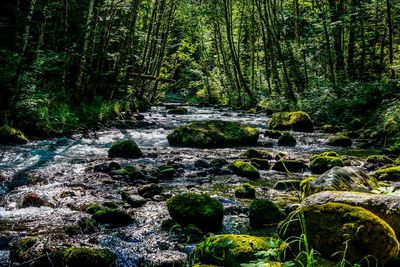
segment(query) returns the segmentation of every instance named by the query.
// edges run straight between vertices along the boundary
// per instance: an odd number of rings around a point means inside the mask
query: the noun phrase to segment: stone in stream
[[[327,171],[334,167],[338,166],[339,167],[344,167],[345,165],[341,157],[335,152],[323,152],[325,153],[317,154],[315,155],[310,158],[310,168],[312,173],[315,174],[322,174]]]
[[[287,190],[293,190],[297,191],[301,189],[300,188],[301,180],[295,180],[291,179],[293,180],[282,180],[275,183],[274,188],[276,190],[282,190],[280,191]]]
[[[163,189],[162,187],[156,184],[151,184],[147,185],[144,185],[138,188],[138,195],[147,199],[152,199],[154,196],[159,195],[162,193]]]
[[[3,125],[5,126],[0,127],[0,144],[8,145],[9,144],[25,144],[29,142],[29,141],[23,133],[19,130],[11,127],[7,125]]]
[[[207,160],[203,159],[198,159],[200,160],[196,160],[194,163],[194,166],[197,168],[203,169],[210,168],[211,166],[211,165]]]
[[[185,108],[176,108],[168,110],[167,114],[172,115],[188,115],[188,110]]]
[[[380,169],[379,169],[372,173],[372,175],[380,181],[387,181],[396,182],[400,182],[400,166],[395,166],[393,167],[383,167]]]
[[[212,159],[210,162],[210,163],[212,167],[216,167],[220,168],[229,164],[229,162],[225,159]]]
[[[210,121],[195,122],[191,124],[174,129],[172,133],[167,136],[170,146],[192,147],[199,148],[214,148],[256,145],[259,137],[259,132],[256,128],[236,122],[230,122],[214,120]]]
[[[264,134],[264,136],[272,139],[278,139],[282,136],[282,132],[281,131],[273,130],[266,130]]]
[[[340,134],[336,135],[331,135],[328,139],[326,143],[327,145],[337,147],[348,147],[352,146],[352,139],[347,136]]]
[[[249,208],[249,212],[250,226],[253,228],[259,228],[273,226],[278,224],[278,223],[286,218],[286,216],[282,210],[273,202],[269,200],[265,199],[254,199],[250,204]]]
[[[206,264],[205,266],[220,266],[239,267],[243,263],[247,263],[258,258],[257,253],[264,251],[276,251],[277,255],[281,254],[286,246],[282,243],[269,237],[259,237],[247,235],[223,234],[225,235],[217,235],[211,236],[199,243],[191,253],[190,258],[194,259],[196,263]],[[274,260],[279,261],[278,256],[270,255],[270,261]]]
[[[24,195],[20,204],[21,209],[22,208],[35,207],[47,206],[50,204],[36,193],[28,193]]]
[[[132,140],[121,140],[123,141],[118,141],[112,144],[112,145],[108,152],[108,156],[111,158],[130,158],[134,159],[139,158],[143,156],[143,154],[137,144]]]
[[[247,149],[241,156],[241,157],[249,159],[257,158],[264,159],[269,159],[269,160],[273,158],[271,154],[270,154],[268,150],[260,149],[256,149],[250,148],[252,149]]]
[[[341,128],[337,126],[329,125],[331,124],[325,124],[327,125],[323,125],[322,128],[323,132],[326,133],[337,133],[341,131]]]
[[[255,167],[249,163],[243,161],[237,160],[236,160],[229,165],[229,169],[231,169],[235,174],[239,176],[248,178],[253,180],[258,179],[260,178],[260,174],[256,167]]]
[[[387,164],[392,164],[395,162],[392,159],[384,155],[372,155],[367,158],[366,162],[371,164],[375,164],[379,166],[383,166]]]
[[[92,215],[92,219],[99,223],[100,224],[107,224],[116,227],[126,226],[132,224],[134,221],[131,215],[120,209],[114,208],[102,208],[98,210]]]
[[[216,232],[221,231],[224,212],[223,204],[219,200],[212,198],[208,195],[204,194],[182,193],[170,198],[166,203],[170,215],[172,219],[182,226],[186,226],[190,224],[198,225],[203,231],[212,232]]]
[[[147,200],[144,198],[138,195],[132,195],[128,193],[123,191],[121,194],[122,200],[129,204],[130,206],[134,208],[138,208],[146,204]]]
[[[278,146],[296,147],[297,142],[294,136],[289,132],[284,132],[280,138],[279,136],[278,142]]]
[[[318,205],[325,204],[331,202],[347,204],[352,206],[356,206],[361,207],[373,213],[382,219],[392,227],[395,232],[398,238],[400,235],[400,197],[396,196],[388,195],[380,195],[368,193],[353,192],[339,191],[325,191],[310,196],[303,200],[302,204],[306,206],[313,205]]]
[[[254,186],[248,183],[245,183],[235,188],[235,195],[237,198],[246,199],[254,199],[256,195],[256,190]]]
[[[284,131],[291,130],[299,132],[314,132],[314,127],[310,117],[307,113],[300,111],[296,112],[282,112],[274,113],[272,117],[269,122],[269,129],[274,130]]]
[[[259,170],[268,170],[270,166],[269,161],[270,160],[257,158],[252,158],[250,162],[254,166]]]
[[[73,266],[96,267],[109,267],[116,266],[116,255],[108,249],[103,249],[85,248],[71,247],[73,248],[68,248],[64,250],[63,255],[63,261],[66,266],[75,267]]]
[[[346,251],[346,260],[358,262],[368,256],[371,260],[374,258],[383,263],[398,255],[399,251],[399,245],[394,230],[383,220],[371,212],[363,208],[339,203],[328,203],[320,205],[303,205],[300,210],[295,211],[283,222],[278,226],[278,232],[283,240],[304,234],[300,223],[304,223],[307,233],[307,238],[313,248],[320,253],[322,257],[338,260],[342,258],[343,254],[338,252]],[[298,243],[296,242],[290,247],[296,255],[298,251]]]
[[[157,178],[162,179],[173,179],[176,173],[177,173],[177,168],[172,165],[164,165],[158,168]]]
[[[304,171],[308,169],[308,165],[303,161],[299,160],[289,160],[283,159],[278,161],[273,165],[272,170],[273,170],[281,172],[285,172],[289,171],[290,172],[299,173]]]
[[[368,192],[378,187],[376,179],[368,175],[362,170],[360,168],[352,167],[334,167],[317,178],[310,180],[302,185],[303,195],[308,196],[319,192],[326,191],[347,191],[364,192]]]

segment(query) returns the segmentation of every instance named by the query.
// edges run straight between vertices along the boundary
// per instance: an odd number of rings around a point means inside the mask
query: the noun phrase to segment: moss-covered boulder
[[[243,158],[251,159],[255,158],[266,159],[271,159],[273,158],[269,151],[264,149],[258,149],[250,148],[252,149],[248,149],[240,156]]]
[[[296,112],[284,112],[274,113],[272,117],[269,122],[269,128],[273,130],[278,130],[282,131],[291,130],[301,132],[314,132],[314,127],[312,121],[310,117],[307,113],[300,111]]]
[[[190,258],[194,260],[196,263],[216,265],[221,266],[238,267],[243,263],[247,263],[258,258],[257,253],[263,251],[269,251],[276,250],[281,253],[285,247],[284,242],[271,242],[271,238],[250,236],[248,235],[241,235],[227,234],[225,235],[217,235],[211,236],[199,243],[192,252]]]
[[[273,130],[266,130],[264,134],[264,136],[272,139],[279,139],[280,136],[281,138],[282,133],[281,131]]]
[[[256,167],[255,167],[249,163],[240,160],[236,160],[229,165],[229,169],[231,169],[236,175],[244,177],[251,179],[258,179],[260,178],[260,174]]]
[[[248,199],[254,199],[256,195],[256,188],[252,185],[248,183],[245,183],[235,188],[235,195],[237,198]]]
[[[300,189],[300,185],[302,181],[303,180],[299,180],[291,179],[289,180],[281,180],[276,182],[274,186],[274,189],[277,190],[289,190],[299,191]]]
[[[120,209],[108,208],[102,208],[98,210],[92,215],[92,219],[101,224],[106,224],[110,225],[114,227],[126,226],[133,223],[134,221],[131,215]]]
[[[373,176],[379,180],[382,181],[387,181],[400,182],[400,166],[394,166],[396,167],[391,167],[387,168],[383,167],[382,169],[378,169],[378,170],[372,173],[372,177]]]
[[[368,163],[374,164],[382,166],[388,164],[393,164],[394,162],[395,161],[384,155],[372,155],[368,157],[366,161]]]
[[[337,133],[341,131],[341,130],[338,126],[334,126],[329,124],[326,124],[322,126],[322,129],[324,133]]]
[[[252,158],[251,160],[251,164],[257,168],[259,170],[268,170],[270,165],[269,162],[270,161],[266,159],[256,158]]]
[[[338,203],[328,203],[326,204],[305,206],[289,216],[287,220],[281,223],[279,229],[280,236],[284,240],[302,235],[301,226],[298,220],[293,220],[297,214],[302,214],[304,219],[301,219],[305,226],[310,245],[324,257],[329,258],[333,257],[338,259],[342,257],[341,251],[346,251],[346,259],[352,261],[358,261],[367,256],[372,256],[383,262],[398,255],[399,251],[399,245],[394,230],[387,223],[377,216],[364,208]],[[297,243],[292,246],[296,251]]]
[[[176,108],[168,110],[167,114],[172,115],[188,115],[188,110],[185,108]]]
[[[137,144],[132,140],[121,140],[123,141],[118,141],[112,144],[112,145],[108,152],[108,156],[111,158],[130,158],[134,159],[139,158],[143,156],[143,154]]]
[[[278,161],[273,165],[272,170],[273,170],[281,172],[291,172],[298,173],[303,172],[308,169],[308,165],[303,161],[299,160],[287,160],[283,159]]]
[[[392,227],[395,232],[398,238],[400,235],[400,197],[391,195],[380,195],[368,193],[354,192],[332,191],[327,191],[325,192],[321,192],[310,196],[303,200],[303,205],[307,206],[314,205],[318,205],[325,204],[330,202],[348,204],[348,205],[361,207],[373,213],[382,219]]]
[[[236,122],[215,121],[209,121],[195,122],[189,125],[177,128],[167,137],[170,145],[173,146],[191,147],[202,148],[211,148],[230,147],[241,146],[256,145],[259,137],[259,132],[256,128]]]
[[[374,189],[378,186],[376,179],[368,175],[362,170],[358,168],[354,167],[334,167],[317,178],[309,181],[307,183],[303,183],[302,189],[305,196],[309,196],[309,195],[324,191],[344,191],[365,192],[369,192]]]
[[[348,147],[352,146],[352,141],[349,137],[342,134],[337,134],[339,135],[331,135],[328,139],[326,144],[330,146],[339,147]]]
[[[278,146],[296,147],[297,142],[295,138],[292,133],[288,132],[285,132],[279,137],[278,142]]]
[[[3,125],[5,126],[0,127],[0,144],[6,144],[4,145],[11,144],[25,144],[29,142],[29,141],[23,133],[19,130],[11,127],[7,125]]]
[[[64,254],[63,252],[64,265],[70,267],[76,267],[80,266],[89,267],[109,267],[116,266],[116,257],[114,253],[106,249],[84,248],[76,248],[75,247],[71,248],[65,249]]]
[[[250,224],[252,228],[258,228],[272,226],[277,225],[281,221],[285,219],[286,217],[282,210],[278,206],[278,205],[273,202],[269,200],[263,199],[254,199],[249,206],[249,214]]]
[[[310,158],[310,168],[312,173],[315,174],[321,174],[327,171],[336,166],[340,167],[344,167],[345,165],[341,157],[340,157],[334,152],[326,152],[321,154],[315,155],[314,156]]]
[[[222,203],[216,199],[212,198],[208,195],[204,194],[184,193],[175,196],[169,199],[166,204],[171,218],[181,225],[186,226],[192,224],[199,226],[202,230],[212,232],[218,232],[222,227],[223,213],[224,211]]]
[[[14,262],[22,263],[27,262],[37,257],[38,252],[35,248],[35,247],[38,243],[38,238],[34,237],[27,237],[18,240],[15,242],[11,244],[10,255],[10,259]]]

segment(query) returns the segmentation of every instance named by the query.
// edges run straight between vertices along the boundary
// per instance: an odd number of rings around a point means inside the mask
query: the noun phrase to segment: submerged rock
[[[203,231],[218,232],[222,227],[223,214],[224,210],[221,202],[205,194],[184,193],[175,196],[169,199],[166,204],[171,218],[181,225],[186,226],[192,224],[199,226]]]
[[[125,158],[133,158],[133,159],[142,157],[144,155],[143,154],[137,144],[132,140],[121,140],[123,141],[118,141],[112,144],[112,145],[108,152],[108,156],[111,158],[118,158],[116,157]]]
[[[263,199],[254,199],[250,204],[249,209],[249,213],[250,225],[254,228],[258,228],[270,226],[277,225],[278,223],[286,218],[286,216],[280,208],[273,202],[269,200]]]
[[[172,115],[188,115],[188,110],[185,108],[176,108],[168,110],[167,114]]]
[[[235,122],[215,121],[204,121],[202,122],[195,122],[189,125],[176,128],[172,133],[168,135],[168,141],[171,146],[193,147],[200,148],[211,148],[228,147],[252,145],[256,145],[259,137],[259,131],[255,128]]]
[[[0,127],[0,144],[25,144],[29,142],[29,141],[23,133],[19,130],[11,127],[7,125],[3,125],[5,126]]]
[[[255,167],[249,163],[243,161],[237,160],[235,161],[229,165],[229,169],[231,169],[236,175],[244,177],[251,179],[258,179],[260,178],[260,174],[256,167]]]
[[[273,130],[279,130],[283,131],[290,130],[301,132],[314,132],[314,127],[310,117],[307,113],[300,111],[296,112],[284,112],[274,113],[269,123],[269,128]]]
[[[296,211],[289,216],[287,220],[281,223],[278,230],[281,237],[284,241],[293,236],[299,237],[302,233],[300,222],[305,224],[308,240],[313,248],[327,258],[332,258],[340,259],[343,255],[336,253],[340,251],[346,251],[346,259],[352,261],[359,261],[365,257],[370,256],[374,257],[380,261],[384,262],[398,255],[399,251],[399,245],[394,230],[383,220],[366,209],[339,203],[329,203],[320,205],[307,205],[302,207],[300,211]],[[297,251],[298,243],[292,246],[293,250]],[[299,220],[295,220],[299,213],[300,215]]]

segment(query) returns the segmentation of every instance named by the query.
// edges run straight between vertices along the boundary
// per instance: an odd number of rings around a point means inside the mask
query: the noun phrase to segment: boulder
[[[263,199],[255,199],[250,203],[249,210],[249,214],[250,224],[252,228],[259,228],[277,225],[281,221],[285,219],[286,217],[282,210],[273,202],[269,200]]]
[[[278,146],[296,147],[297,142],[294,136],[289,132],[285,132],[279,137],[278,142]]]
[[[244,177],[255,180],[260,178],[260,174],[256,167],[255,167],[249,163],[243,161],[237,160],[235,161],[229,165],[229,169],[231,169],[235,174],[239,176]]]
[[[310,245],[324,257],[329,258],[339,259],[343,256],[341,252],[346,251],[346,260],[355,261],[359,261],[365,257],[370,256],[374,257],[380,261],[384,262],[398,255],[399,251],[399,245],[394,230],[383,220],[371,212],[363,208],[339,203],[328,203],[320,205],[308,205],[302,206],[300,210],[295,211],[283,222],[279,226],[278,232],[283,240],[290,238],[297,237],[304,233],[301,225],[304,224]],[[298,243],[293,243],[292,249],[297,251]]]
[[[29,142],[29,141],[23,133],[19,130],[11,127],[7,125],[3,125],[5,126],[0,127],[0,144],[6,144],[4,145],[13,144],[25,144]]]
[[[262,170],[268,170],[270,165],[269,162],[270,161],[266,159],[254,158],[252,159],[251,160],[251,164],[257,168],[257,169]]]
[[[192,224],[196,225],[205,231],[214,232],[221,230],[224,211],[223,205],[219,200],[212,198],[208,195],[204,194],[183,193],[175,196],[169,199],[166,204],[171,218],[179,224],[185,226]]]
[[[259,132],[256,128],[236,122],[214,121],[195,122],[189,125],[177,128],[167,137],[170,145],[173,146],[191,147],[200,148],[213,148],[228,147],[243,146],[256,145],[259,137]]]
[[[109,250],[105,249],[83,248],[71,247],[73,248],[68,248],[64,250],[63,257],[65,266],[71,266],[71,267],[75,266],[96,267],[109,267],[116,266],[116,257],[114,253]]]
[[[112,145],[108,152],[108,156],[111,158],[130,158],[134,159],[139,158],[143,156],[143,154],[137,144],[132,140],[121,140],[123,141],[118,141],[112,144]]]
[[[354,167],[334,167],[317,178],[309,181],[302,187],[304,195],[307,196],[320,192],[325,191],[347,191],[364,192],[368,192],[374,189],[378,186],[375,178],[368,176],[365,172],[358,168]]]
[[[291,179],[293,180],[282,180],[275,183],[274,188],[276,190],[293,190],[297,191],[301,189],[300,188],[301,180],[297,180]]]
[[[248,199],[254,199],[256,195],[256,191],[255,187],[248,183],[246,183],[236,187],[235,191],[235,195],[237,198]]]
[[[384,155],[372,155],[368,157],[366,161],[368,163],[374,164],[382,166],[388,164],[393,164],[394,162],[395,161]]]
[[[258,149],[250,148],[252,149],[247,149],[242,155],[241,157],[249,159],[257,158],[264,159],[271,159],[273,158],[271,154],[270,154],[268,150]]]
[[[327,152],[320,154],[316,155],[311,158],[310,159],[310,168],[312,173],[315,174],[322,174],[327,171],[334,167],[338,166],[339,167],[344,167],[345,165],[341,157],[340,157],[334,152]]]
[[[339,147],[348,147],[352,146],[352,139],[347,136],[340,134],[338,135],[331,135],[328,139],[326,144],[330,146]]]
[[[381,181],[385,181],[400,182],[400,166],[393,166],[395,167],[390,167],[386,168],[384,167],[372,173],[372,177],[373,176],[379,180]]]
[[[314,127],[310,117],[307,113],[300,111],[296,112],[284,112],[274,113],[272,117],[269,122],[269,128],[273,130],[277,130],[284,131],[291,130],[301,132],[314,132]]]
[[[92,219],[99,223],[100,224],[106,224],[110,225],[114,227],[126,226],[133,223],[134,221],[132,217],[127,213],[124,211],[120,209],[119,209],[102,208],[98,210],[92,215]]]
[[[35,207],[47,206],[49,205],[48,202],[35,193],[28,193],[24,195],[20,204],[21,209],[22,208]]]
[[[391,195],[380,195],[368,193],[355,192],[335,191],[327,191],[325,192],[321,192],[310,196],[303,200],[303,205],[307,206],[314,205],[318,205],[325,204],[330,202],[346,204],[353,206],[361,207],[373,213],[382,219],[392,227],[395,232],[397,237],[400,237],[400,197]]]
[[[327,125],[323,125],[322,128],[323,132],[326,133],[337,133],[341,131],[340,127],[331,125],[329,124],[325,124]]]
[[[159,195],[162,193],[163,189],[160,185],[154,184],[147,184],[149,185],[144,185],[138,188],[138,195],[145,198],[152,198],[157,195]]]
[[[188,110],[185,108],[176,108],[168,110],[167,114],[172,115],[188,115]]]
[[[266,130],[264,134],[264,136],[272,139],[279,139],[280,136],[281,138],[282,133],[281,131],[271,130]]]
[[[287,160],[283,159],[278,161],[273,165],[272,170],[278,171],[281,172],[285,172],[289,171],[290,172],[299,173],[304,171],[308,169],[308,165],[303,161],[299,160]]]

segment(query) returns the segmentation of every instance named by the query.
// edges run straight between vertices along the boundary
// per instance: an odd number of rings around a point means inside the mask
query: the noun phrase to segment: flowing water
[[[233,187],[247,180],[233,175],[217,176],[206,173],[199,175],[200,170],[194,167],[193,163],[199,159],[225,159],[229,161],[238,158],[246,148],[208,149],[173,148],[168,145],[167,136],[173,128],[195,121],[210,120],[238,121],[255,126],[263,132],[267,127],[268,118],[264,115],[242,113],[228,109],[189,107],[189,116],[167,115],[166,107],[153,107],[151,111],[143,114],[146,119],[137,125],[113,128],[97,132],[65,138],[57,138],[32,142],[27,145],[11,147],[0,147],[0,173],[3,177],[0,181],[0,225],[5,225],[12,231],[0,232],[0,266],[8,266],[8,250],[10,242],[27,235],[37,235],[45,242],[74,245],[99,246],[108,248],[118,255],[120,266],[166,266],[170,263],[183,262],[187,256],[184,252],[190,249],[191,245],[183,249],[168,232],[161,229],[161,223],[169,218],[165,203],[167,197],[182,191],[207,192],[222,201],[228,210],[224,220],[224,232],[240,233],[248,231],[246,215],[228,212],[245,205],[234,198]],[[142,208],[130,208],[121,199],[121,190],[136,194],[137,186],[113,179],[107,174],[92,171],[96,165],[111,162],[107,157],[107,152],[113,141],[132,137],[144,152],[144,158],[133,160],[118,160],[120,164],[130,163],[150,173],[159,166],[173,161],[182,165],[185,172],[173,180],[159,181],[164,190],[162,197],[147,202]],[[84,204],[93,203],[117,203],[135,217],[135,223],[129,226],[115,229],[103,228],[95,234],[71,236],[65,234],[65,228],[76,224],[80,218],[91,216],[79,210]],[[260,146],[273,145],[269,150],[274,154],[282,152],[293,158],[307,158],[310,153],[328,149],[324,144],[327,136],[321,133],[294,133],[299,144],[294,148],[277,148],[275,140],[271,140],[261,135]],[[257,193],[274,199],[295,198],[294,194],[278,191],[271,188],[277,180],[289,178],[284,174],[272,171],[261,171],[262,178],[257,189]],[[49,203],[44,207],[36,208],[21,208],[21,199],[27,193],[36,193]],[[304,177],[307,173],[298,175]]]

